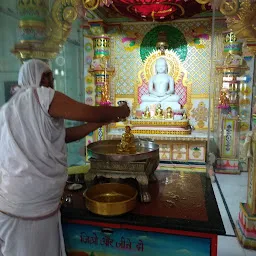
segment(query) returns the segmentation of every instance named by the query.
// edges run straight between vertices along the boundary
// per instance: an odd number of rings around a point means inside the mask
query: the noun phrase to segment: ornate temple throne
[[[191,99],[191,84],[187,79],[187,71],[182,66],[182,64],[179,58],[175,52],[171,50],[165,50],[164,53],[159,50],[150,54],[146,60],[142,68],[138,73],[138,82],[134,87],[135,95],[133,110],[134,116],[130,121],[133,128],[133,134],[168,135],[187,135],[191,134],[191,128],[189,122],[189,112],[192,106]],[[149,80],[155,73],[155,63],[160,58],[165,58],[168,68],[168,75],[172,77],[174,81],[174,94],[179,96],[179,108],[173,108],[169,107],[169,109],[161,106],[162,114],[157,113],[158,103],[149,102],[146,108],[149,113],[145,113],[145,103],[142,102],[143,95],[149,94]],[[168,102],[164,102],[164,105],[168,107]]]
[[[123,126],[127,124],[131,126],[132,132],[137,138],[154,140],[159,146],[160,160],[166,170],[169,167],[176,170],[182,170],[205,171],[206,167],[205,162],[206,158],[207,136],[203,136],[195,131],[193,131],[189,121],[190,111],[192,107],[191,94],[191,84],[187,78],[187,72],[183,66],[177,54],[171,50],[166,50],[163,52],[158,50],[151,53],[147,58],[138,74],[138,79],[134,87],[134,97],[132,107],[133,108],[132,115]],[[162,108],[159,116],[157,113],[158,104],[150,103],[146,108],[150,112],[146,114],[145,103],[142,109],[142,96],[149,94],[149,80],[155,73],[155,63],[160,57],[166,60],[168,68],[168,75],[172,77],[174,81],[174,94],[179,96],[178,106],[180,107],[176,109],[169,108],[171,111],[167,112],[166,106]],[[118,123],[115,133],[113,130],[108,133],[108,138],[113,139],[120,138],[122,124]],[[165,163],[169,165],[167,167]]]

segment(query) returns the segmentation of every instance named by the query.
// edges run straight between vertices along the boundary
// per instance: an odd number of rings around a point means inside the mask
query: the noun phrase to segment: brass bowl
[[[107,183],[103,184],[98,184],[93,186],[84,192],[84,196],[86,200],[86,206],[88,210],[94,213],[99,215],[110,216],[114,216],[121,215],[130,211],[134,209],[136,205],[136,201],[138,193],[136,189],[130,186],[125,184],[113,183]]]

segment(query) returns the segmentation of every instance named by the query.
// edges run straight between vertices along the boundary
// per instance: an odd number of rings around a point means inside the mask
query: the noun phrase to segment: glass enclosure
[[[254,80],[254,69],[255,65],[254,56],[245,43],[245,40],[236,37],[235,33],[231,30],[229,22],[226,18],[218,19],[213,12],[212,27],[212,34],[214,35],[212,45],[211,69],[212,73],[211,77],[212,85],[209,89],[210,93],[211,111],[210,109],[211,121],[209,128],[209,141],[208,154],[211,152],[215,154],[216,158],[215,172],[219,173],[234,174],[238,174],[242,171],[248,171],[247,161],[243,153],[243,146],[247,134],[252,128],[252,124],[253,116],[252,107],[254,103],[253,97],[255,89]]]
[[[203,133],[207,138],[207,151],[204,155],[213,157],[209,163],[210,157],[206,162],[211,166],[210,162],[217,158],[216,171],[236,173],[247,170],[247,164],[241,157],[241,149],[248,131],[255,125],[252,121],[256,114],[256,110],[251,108],[254,103],[254,56],[248,52],[246,46],[227,29],[226,20],[219,12],[212,11],[212,21],[203,19],[193,19],[189,22],[176,20],[170,23],[143,23],[143,27],[135,23],[123,23],[121,32],[115,29],[108,34],[111,38],[111,60],[116,73],[110,78],[110,97],[113,104],[120,100],[126,100],[132,104],[136,101],[137,86],[138,74],[144,65],[142,59],[148,54],[146,38],[156,35],[158,30],[162,30],[168,35],[170,28],[177,36],[181,35],[186,45],[186,50],[182,45],[181,58],[182,64],[187,73],[188,80],[192,82],[191,87],[188,91],[191,102],[191,108],[189,114],[190,122],[195,129],[193,135],[201,137]],[[92,74],[88,73],[93,56],[93,44],[91,39],[85,38],[83,34],[87,32],[80,28],[80,21],[76,20],[73,24],[71,33],[56,59],[50,61],[54,76],[56,89],[81,102],[91,102],[94,88]],[[17,83],[18,71],[21,63],[10,51],[19,40],[18,29],[19,18],[15,1],[0,1],[0,31],[1,35],[0,46],[0,107],[10,98],[10,88]],[[68,145],[68,166],[84,164],[84,153],[85,139]],[[110,126],[107,132],[110,139],[114,137],[114,128],[119,132],[124,128]],[[196,155],[195,151],[201,150],[200,146],[191,147],[191,152]],[[66,126],[78,125],[77,122],[67,121]],[[91,142],[96,138],[90,135],[87,142]],[[169,150],[168,145],[163,144],[163,150]],[[84,60],[90,61],[84,64]],[[195,31],[190,34],[191,29]]]
[[[12,85],[13,84],[17,83],[18,73],[20,63],[14,55],[9,53],[11,49],[18,40],[17,29],[18,31],[18,16],[16,10],[16,1],[1,1],[0,6],[0,32],[1,36],[0,45],[0,56],[1,54],[0,63],[0,106],[4,104],[8,100],[10,96],[9,92]]]
[[[83,34],[79,26],[79,21],[73,23],[72,31],[67,41],[64,45],[59,55],[54,60],[50,61],[50,65],[53,71],[55,80],[55,86],[56,90],[60,91],[72,98],[81,102],[84,102],[84,90],[83,67]],[[0,107],[10,98],[10,88],[17,83],[18,73],[21,62],[12,54],[10,52],[19,39],[18,30],[19,17],[17,12],[16,3],[18,1],[1,1],[0,6],[0,32],[1,36],[0,45],[0,52],[1,56],[0,61]],[[84,140],[80,140],[80,141],[68,144],[68,166],[83,164],[84,162]],[[76,125],[76,122],[68,121],[67,120],[66,125],[71,126]]]
[[[55,82],[55,89],[64,93],[70,97],[80,102],[84,102],[84,90],[83,67],[83,36],[82,32],[79,27],[79,22],[75,22],[72,28],[72,32],[68,40],[64,45],[59,55],[53,60],[51,62],[52,69],[54,74]],[[85,140],[83,139],[76,142],[70,143],[68,145],[68,166],[79,165],[84,165],[84,151]],[[66,121],[66,125],[67,127],[79,125],[79,122],[71,121]]]

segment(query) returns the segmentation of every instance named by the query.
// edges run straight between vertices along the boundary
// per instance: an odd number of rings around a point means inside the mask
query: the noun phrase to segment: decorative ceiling
[[[206,15],[201,16],[210,16],[211,12],[211,4],[201,4],[194,0],[113,0],[109,7],[105,6],[98,7],[98,9],[94,11],[97,16],[103,20],[107,22],[142,21],[162,21],[164,22],[182,18],[188,18],[205,13]]]

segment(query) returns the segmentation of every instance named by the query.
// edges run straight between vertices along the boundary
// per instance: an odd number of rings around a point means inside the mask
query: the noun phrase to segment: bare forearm
[[[86,124],[74,127],[66,128],[66,135],[65,142],[68,143],[73,142],[79,140],[83,138],[91,132],[95,130],[101,126],[97,123],[88,123]]]
[[[100,107],[90,106],[76,101],[59,92],[55,92],[53,100],[48,111],[51,116],[55,118],[60,118],[79,121],[90,122],[104,122],[117,121],[118,117],[122,118],[129,116],[129,108],[115,107],[110,106],[108,107],[98,106]]]

